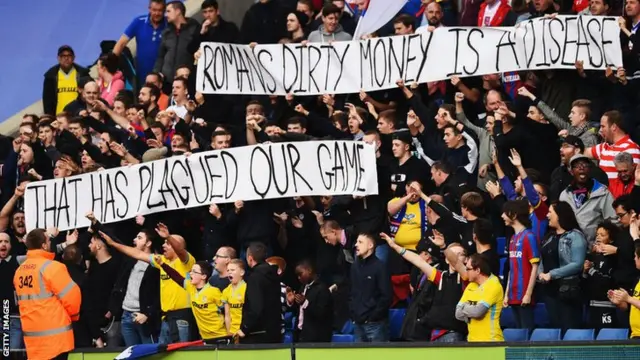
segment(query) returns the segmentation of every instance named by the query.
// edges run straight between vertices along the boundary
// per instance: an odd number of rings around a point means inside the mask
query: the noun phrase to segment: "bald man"
[[[212,275],[209,279],[209,285],[216,287],[222,291],[230,284],[230,280],[228,278],[227,267],[230,261],[237,258],[237,254],[234,248],[227,246],[219,248],[213,258],[214,271]]]
[[[418,20],[419,27],[416,29],[416,33],[430,32],[434,30],[439,27],[443,26],[442,21],[443,15],[443,11],[441,5],[437,2],[433,1],[428,4],[422,16]]]
[[[82,85],[81,92],[79,89],[79,94],[78,98],[74,100],[64,107],[64,111],[68,112],[74,116],[88,116],[92,109],[93,105],[99,98],[99,88],[98,84],[94,81],[86,78],[81,80]]]

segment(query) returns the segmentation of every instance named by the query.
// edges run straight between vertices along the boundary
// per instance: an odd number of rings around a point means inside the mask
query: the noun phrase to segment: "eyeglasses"
[[[627,215],[628,213],[629,212],[626,212],[622,213],[616,213],[616,216],[619,218],[621,218]]]
[[[190,270],[190,273],[199,275],[203,275],[203,274],[193,270],[194,269]]]
[[[215,254],[214,257],[214,259],[219,258],[225,259],[226,258],[231,258],[228,256]]]

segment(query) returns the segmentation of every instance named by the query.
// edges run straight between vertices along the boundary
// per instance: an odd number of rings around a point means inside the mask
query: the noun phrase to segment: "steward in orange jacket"
[[[53,260],[56,254],[50,252],[50,236],[42,229],[36,229],[29,232],[26,238],[26,243],[28,250],[25,262],[18,268],[13,279],[18,301],[21,322],[28,359],[35,360],[66,359],[68,352],[74,349],[74,337],[72,327],[72,321],[78,321],[81,302],[81,290],[71,279],[66,267],[61,263]]]

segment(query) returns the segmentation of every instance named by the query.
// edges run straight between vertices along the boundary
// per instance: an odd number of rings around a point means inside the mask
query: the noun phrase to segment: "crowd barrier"
[[[488,360],[523,360],[527,359],[580,360],[599,360],[640,359],[640,341],[627,341],[533,342],[509,343],[460,343],[444,344],[422,343],[352,344],[307,344],[260,346],[239,345],[219,347],[209,346],[191,348],[150,356],[148,360],[325,360],[351,360],[355,359],[378,360],[407,359]],[[121,351],[93,349],[79,349],[69,355],[69,360],[113,360]]]

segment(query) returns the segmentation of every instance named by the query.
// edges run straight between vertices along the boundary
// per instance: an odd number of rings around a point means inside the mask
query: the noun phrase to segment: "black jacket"
[[[56,115],[57,101],[57,95],[58,73],[60,69],[60,65],[56,65],[47,70],[44,76],[42,99],[43,103],[44,113],[54,116]],[[89,77],[89,70],[74,63],[72,66],[76,69],[76,80],[79,85],[81,77]]]
[[[282,38],[286,36],[286,22],[287,10],[280,5],[277,1],[270,1],[265,3],[259,2],[252,5],[247,11],[244,16],[240,30],[242,43],[247,44],[254,42],[261,44],[275,44]]]
[[[191,18],[187,18],[187,22],[181,26],[180,31],[176,31],[174,24],[170,24],[162,31],[162,41],[159,48],[158,56],[154,66],[154,70],[162,73],[165,78],[165,84],[170,84],[173,80],[177,67],[184,65],[192,65],[194,61],[193,53],[189,51],[193,49],[193,42],[196,41],[200,30],[200,24],[195,20]]]
[[[303,326],[298,335],[299,342],[331,342],[333,329],[333,302],[331,294],[327,286],[318,279],[310,285],[305,294],[308,304],[304,311]],[[298,293],[303,293],[305,287],[302,287]]]
[[[153,334],[159,327],[161,319],[160,290],[160,274],[159,270],[149,265],[145,271],[141,283],[139,291],[140,312],[147,316],[148,320],[145,324],[145,330],[149,333]],[[130,275],[137,261],[136,259],[126,258],[121,263],[121,269],[113,289],[109,303],[109,311],[118,319],[120,319],[123,311],[122,306],[127,289]]]
[[[356,263],[351,266],[351,283],[350,308],[351,318],[355,323],[360,324],[383,321],[388,319],[388,312],[392,302],[393,294],[390,276],[388,272],[385,264],[373,254],[364,259],[358,259]]]
[[[277,269],[263,262],[253,267],[246,281],[247,286],[245,296],[245,301],[242,312],[242,322],[240,328],[248,338],[253,334],[259,335],[266,343],[279,343],[282,341],[281,328],[281,308],[282,306],[280,297],[281,293],[280,281],[277,274]]]

